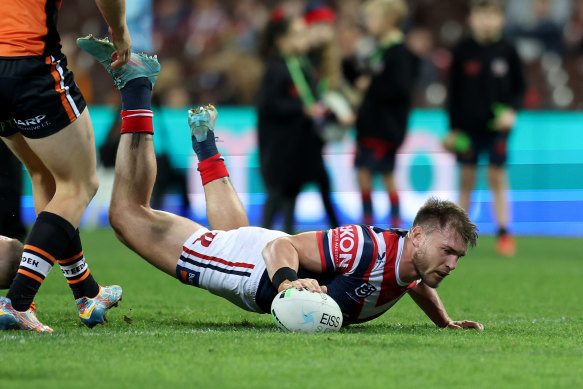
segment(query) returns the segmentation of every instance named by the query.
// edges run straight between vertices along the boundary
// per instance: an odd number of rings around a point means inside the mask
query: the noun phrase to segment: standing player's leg
[[[508,221],[508,209],[506,196],[507,186],[507,178],[505,169],[502,166],[490,165],[488,169],[488,175],[489,183],[494,199],[495,217],[500,231],[506,232]]]
[[[79,232],[77,228],[84,211],[94,194],[98,185],[96,170],[96,161],[92,127],[88,111],[83,111],[75,121],[58,132],[47,137],[39,139],[25,139],[25,143],[16,135],[9,138],[8,143],[15,152],[23,160],[33,179],[33,191],[36,196],[35,205],[38,217],[26,243],[23,258],[31,257],[38,259],[31,264],[23,262],[7,296],[12,302],[12,306],[18,311],[27,309],[38,289],[54,263],[58,262],[72,290],[77,303],[81,320],[90,328],[99,323],[105,323],[105,313],[121,299],[121,288],[117,286],[100,287],[94,279],[84,258]]]
[[[35,153],[31,149],[25,139],[20,133],[18,133],[2,139],[13,153],[22,162],[26,169],[31,181],[34,207],[37,215],[44,210],[47,205],[54,195],[56,190],[55,181],[51,173],[48,169]]]
[[[469,212],[470,200],[471,194],[473,190],[476,177],[476,166],[472,164],[462,164],[461,167],[460,183],[459,204],[466,212]]]
[[[33,180],[37,219],[27,239],[21,265],[6,298],[2,300],[3,318],[10,317],[14,319],[9,323],[0,322],[0,328],[15,325],[21,328],[42,331],[51,331],[48,327],[40,324],[30,309],[32,301],[44,279],[57,261],[66,277],[77,300],[81,320],[90,327],[105,320],[104,313],[121,298],[121,288],[116,286],[109,288],[100,288],[93,278],[83,256],[77,228],[82,215],[97,188],[96,162],[92,126],[81,95],[74,83],[71,73],[65,68],[65,57],[47,57],[46,61],[31,60],[23,63],[27,72],[46,72],[44,77],[27,77],[28,73],[18,74],[24,87],[38,92],[38,101],[23,93],[15,96],[15,105],[23,108],[14,112],[15,121],[28,123],[26,119],[33,112],[41,112],[44,123],[53,127],[41,126],[45,133],[26,132],[27,139],[17,136],[7,137],[7,143],[27,166]]]
[[[489,153],[490,163],[488,171],[489,184],[494,198],[494,205],[496,220],[498,225],[496,250],[501,254],[505,256],[514,256],[516,249],[516,243],[508,231],[509,213],[508,201],[506,195],[508,188],[508,180],[506,170],[504,165],[507,159],[507,143],[508,133],[497,133],[490,142],[489,149]]]

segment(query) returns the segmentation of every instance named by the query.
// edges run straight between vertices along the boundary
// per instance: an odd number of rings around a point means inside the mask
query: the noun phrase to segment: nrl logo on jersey
[[[357,288],[355,290],[355,295],[359,298],[364,298],[369,296],[377,290],[376,287],[368,282],[365,282]]]

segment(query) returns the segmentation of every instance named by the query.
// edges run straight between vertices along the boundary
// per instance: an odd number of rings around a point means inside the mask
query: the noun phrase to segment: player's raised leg
[[[141,54],[133,54],[129,64],[117,69],[111,69],[111,56],[115,50],[110,41],[97,39],[90,37],[78,39],[78,45],[97,59],[113,77],[122,97],[122,133],[117,153],[114,185],[109,212],[109,220],[118,238],[126,245],[156,267],[176,278],[176,267],[184,243],[188,237],[203,226],[188,219],[168,213],[155,210],[150,207],[150,200],[156,176],[156,161],[153,140],[153,132],[151,104],[151,92],[159,71],[160,66],[156,58]]]
[[[205,193],[208,220],[212,229],[219,230],[230,230],[249,225],[247,216],[243,206],[229,178],[228,172],[221,154],[217,151],[214,129],[218,113],[215,107],[211,105],[190,110],[188,119],[191,130],[192,145],[199,161],[198,167],[201,177]]]

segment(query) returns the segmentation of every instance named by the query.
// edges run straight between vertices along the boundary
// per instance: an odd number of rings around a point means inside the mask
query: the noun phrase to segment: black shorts
[[[457,153],[457,160],[463,165],[477,165],[480,154],[487,152],[489,157],[489,164],[495,166],[501,166],[505,164],[507,160],[507,142],[509,133],[505,132],[497,132],[488,138],[483,139],[475,138],[470,138],[471,144],[469,150],[464,153]]]
[[[393,171],[395,166],[396,154],[397,146],[389,143],[390,142],[378,141],[384,143],[381,147],[372,147],[368,145],[364,145],[360,142],[357,142],[357,146],[355,160],[355,168],[363,168],[375,173],[387,174]]]
[[[6,137],[19,132],[27,138],[44,138],[61,130],[76,120],[86,107],[86,103],[74,80],[73,73],[66,68],[67,62],[65,55],[60,54],[53,56],[0,58],[0,136]]]

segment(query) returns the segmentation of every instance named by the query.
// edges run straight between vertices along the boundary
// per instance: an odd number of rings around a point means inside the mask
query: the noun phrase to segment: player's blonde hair
[[[398,23],[402,22],[407,16],[408,14],[408,6],[404,0],[366,0],[362,6],[363,13],[368,13],[371,9],[376,8],[380,8],[385,14],[394,15]]]

